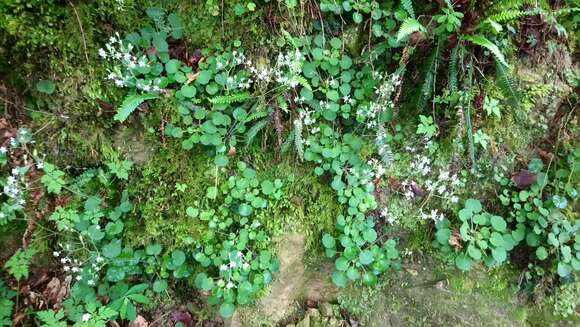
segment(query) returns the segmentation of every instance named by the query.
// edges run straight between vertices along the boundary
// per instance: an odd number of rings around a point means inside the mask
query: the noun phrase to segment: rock
[[[331,304],[327,302],[324,302],[319,305],[319,310],[323,317],[331,317],[334,315],[333,310],[333,308]]]

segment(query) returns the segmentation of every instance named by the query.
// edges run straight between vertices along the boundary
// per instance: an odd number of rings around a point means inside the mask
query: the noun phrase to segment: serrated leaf
[[[121,105],[118,110],[116,116],[115,114],[114,119],[121,122],[125,121],[128,117],[139,105],[145,101],[157,98],[157,95],[153,94],[133,94],[135,95],[130,95],[126,97]]]

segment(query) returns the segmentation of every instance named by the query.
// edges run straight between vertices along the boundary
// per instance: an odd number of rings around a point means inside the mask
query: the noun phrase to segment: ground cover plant
[[[458,296],[445,308],[435,309],[416,298],[408,309],[395,300],[415,296],[409,289],[431,284],[430,273],[443,272],[447,278],[436,277],[435,290],[457,295],[481,274],[487,278],[475,289],[486,297],[517,298],[517,313],[509,325],[578,322],[580,258],[578,105],[579,69],[575,58],[580,7],[576,1],[366,1],[301,0],[173,2],[169,1],[101,0],[92,2],[8,1],[0,5],[0,90],[4,104],[0,121],[0,240],[0,325],[107,326],[305,325],[382,325],[382,314],[408,325],[469,324],[471,317],[457,317],[445,310],[469,306]],[[416,306],[425,306],[425,313],[412,312]],[[439,299],[429,288],[424,294]]]

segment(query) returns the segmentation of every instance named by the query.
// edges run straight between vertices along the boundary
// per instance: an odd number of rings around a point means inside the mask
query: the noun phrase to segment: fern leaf
[[[242,102],[250,98],[250,94],[247,92],[239,92],[241,93],[229,94],[231,95],[218,96],[214,97],[209,100],[212,104],[231,104],[235,102]]]
[[[407,18],[401,25],[397,34],[397,40],[398,42],[404,39],[409,36],[415,32],[425,32],[426,30],[424,26],[417,20],[413,18]]]
[[[114,117],[115,120],[122,122],[126,120],[129,116],[139,105],[145,101],[157,98],[157,94],[133,94],[135,95],[130,95],[126,97],[120,107],[119,107],[118,111]]]
[[[489,50],[495,57],[498,61],[504,65],[509,68],[509,65],[500,49],[492,42],[483,35],[478,34],[476,35],[467,35],[463,37],[465,41],[466,40],[474,44],[485,48]]]
[[[498,23],[504,23],[513,21],[525,16],[529,16],[537,14],[539,10],[531,10],[527,11],[519,10],[505,10],[487,17],[485,21],[492,21]]]
[[[277,101],[280,108],[281,109],[286,113],[288,113],[288,104],[286,100],[283,96],[277,96]]]
[[[420,112],[425,108],[433,90],[433,86],[435,78],[435,69],[437,61],[440,55],[440,46],[438,45],[429,58],[426,64],[424,81],[420,91],[421,92],[417,101],[417,107]]]
[[[408,13],[410,17],[414,19],[415,17],[414,9],[413,8],[412,4],[412,0],[401,0],[401,7]]]
[[[249,146],[253,141],[256,136],[263,128],[267,126],[269,122],[269,118],[264,118],[260,120],[249,129],[246,133],[246,141],[245,139],[246,146]]]
[[[305,88],[309,90],[312,90],[312,88],[310,84],[306,78],[302,76],[297,76],[296,78],[299,84]]]
[[[499,88],[504,96],[508,101],[508,103],[512,109],[520,111],[520,96],[517,90],[516,84],[513,79],[510,78],[509,73],[505,66],[496,61],[496,83]]]
[[[452,94],[458,90],[458,74],[459,52],[459,46],[456,46],[452,51],[450,57],[449,69],[449,73],[448,84],[449,90]]]

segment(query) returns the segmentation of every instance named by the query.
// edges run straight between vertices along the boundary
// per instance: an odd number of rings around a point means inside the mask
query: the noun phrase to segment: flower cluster
[[[105,260],[102,256],[98,254],[91,259],[85,262],[83,262],[75,258],[72,258],[64,253],[64,251],[53,251],[53,255],[60,263],[64,272],[74,277],[77,282],[84,281],[89,286],[93,286],[97,284],[99,271],[105,266]],[[73,253],[70,244],[66,244],[64,248],[66,252]],[[91,261],[90,265],[87,264]],[[62,244],[58,244],[62,247]]]
[[[133,54],[134,46],[130,43],[123,41],[120,37],[118,33],[114,35],[109,38],[109,42],[105,45],[105,49],[102,48],[98,50],[100,57],[105,60],[109,60],[118,64],[108,71],[107,79],[113,81],[116,86],[121,87],[134,87],[144,92],[158,92],[162,89],[159,86],[160,82],[160,78],[151,79],[138,77],[151,69],[151,62],[146,55],[136,56]]]
[[[367,128],[376,128],[380,120],[380,116],[381,114],[393,109],[394,105],[392,98],[394,92],[401,82],[401,79],[399,75],[395,73],[390,75],[384,75],[379,73],[375,73],[374,79],[381,80],[381,84],[375,88],[375,92],[376,98],[373,102],[359,106],[356,112],[357,120],[358,121],[365,124]]]
[[[250,270],[250,265],[246,259],[247,258],[252,258],[252,254],[249,250],[245,255],[239,251],[233,251],[228,254],[229,262],[227,263],[221,264],[219,268],[220,272],[220,279],[215,283],[220,287],[224,287],[227,289],[237,288],[239,286],[235,283],[239,280],[240,270],[246,273]]]
[[[300,84],[300,78],[302,71],[302,67],[304,63],[305,59],[304,55],[297,49],[295,51],[291,51],[284,53],[280,53],[277,58],[276,64],[272,68],[262,65],[260,67],[252,65],[251,61],[246,62],[248,69],[256,81],[266,84],[274,81],[292,88],[294,88]]]

